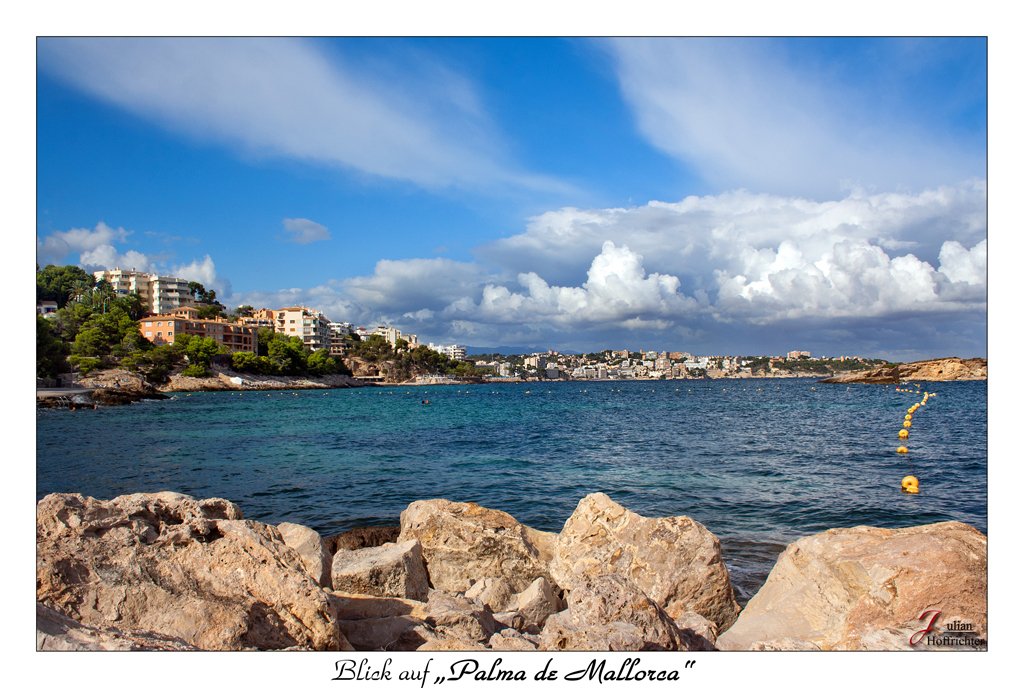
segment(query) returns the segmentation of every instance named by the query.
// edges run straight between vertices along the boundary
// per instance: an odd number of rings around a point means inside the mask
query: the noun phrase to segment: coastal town
[[[94,311],[106,309],[109,301],[135,295],[142,310],[137,320],[138,334],[154,347],[173,345],[178,341],[198,338],[215,341],[217,354],[260,355],[261,332],[274,334],[300,345],[308,355],[320,352],[341,363],[359,379],[370,382],[449,383],[467,379],[492,382],[519,381],[602,380],[827,376],[888,365],[888,361],[851,356],[812,356],[810,351],[795,350],[775,355],[699,355],[685,351],[609,350],[593,353],[563,353],[552,350],[507,355],[499,353],[468,355],[465,345],[423,342],[417,334],[403,331],[384,323],[366,326],[330,320],[322,311],[301,304],[280,308],[258,308],[244,305],[228,312],[203,285],[182,278],[119,268],[93,272],[91,282],[70,289],[65,304],[87,303]],[[422,347],[459,366],[458,373],[413,369],[411,374],[396,374],[387,353],[414,351]],[[58,320],[58,302],[39,298],[37,312],[45,320]],[[385,351],[369,361],[360,355],[359,342],[373,342],[375,337]]]

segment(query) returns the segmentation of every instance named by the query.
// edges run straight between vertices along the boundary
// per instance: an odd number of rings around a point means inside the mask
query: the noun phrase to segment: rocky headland
[[[324,375],[319,377],[279,376],[269,376],[235,372],[228,367],[214,363],[207,377],[187,377],[180,374],[172,374],[162,383],[153,384],[141,373],[119,369],[112,369],[97,371],[77,381],[78,387],[66,387],[67,399],[51,398],[37,400],[37,406],[85,409],[89,409],[99,406],[119,406],[146,400],[167,400],[174,394],[209,391],[274,391],[316,389],[334,389],[367,386],[365,382],[346,375]],[[75,395],[75,389],[92,390],[88,395]]]
[[[970,630],[981,649],[987,636],[987,539],[977,530],[955,521],[895,530],[862,527],[824,531],[791,544],[783,553],[764,586],[742,611],[736,601],[717,536],[689,517],[645,518],[597,492],[582,499],[559,533],[539,531],[518,523],[509,513],[440,499],[413,502],[400,516],[400,527],[362,528],[325,538],[303,524],[268,524],[244,519],[236,504],[217,498],[199,500],[172,492],[124,495],[107,502],[78,494],[49,494],[37,504],[37,649],[46,650],[542,650],[731,650],[932,649],[938,645],[909,640],[926,625],[918,619],[925,610],[942,610],[931,636],[947,635],[947,620]]]
[[[835,376],[819,381],[823,383],[850,384],[855,383],[880,384],[898,384],[904,381],[946,381],[987,380],[987,359],[975,358],[966,360],[952,357],[901,364],[897,366],[876,368],[869,370]]]

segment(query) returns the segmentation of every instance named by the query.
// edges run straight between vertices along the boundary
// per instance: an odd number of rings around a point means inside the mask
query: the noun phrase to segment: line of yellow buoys
[[[936,395],[924,392],[921,401],[908,408],[904,418],[903,429],[899,431],[899,438],[906,441],[909,437],[909,430],[912,426],[912,422],[913,414],[926,404],[929,398]],[[914,475],[908,475],[902,480],[901,485],[902,491],[912,494],[919,493],[919,481]],[[909,450],[905,445],[897,446],[897,453],[902,454],[908,454]],[[896,391],[907,392],[921,394],[920,390],[901,389],[897,388]]]

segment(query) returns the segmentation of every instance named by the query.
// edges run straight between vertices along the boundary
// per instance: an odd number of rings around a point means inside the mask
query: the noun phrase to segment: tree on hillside
[[[67,361],[67,356],[70,348],[53,333],[50,323],[41,316],[37,316],[37,350],[36,355],[37,377],[41,378],[52,379],[56,378],[58,374],[70,371],[70,366]]]
[[[208,290],[200,283],[196,281],[189,281],[188,287],[193,298],[198,302],[211,305],[215,304],[219,306],[223,309],[225,307],[216,300],[216,290]]]
[[[208,305],[204,305],[197,307],[197,319],[212,320],[222,316],[224,307],[219,304],[210,304]]]
[[[391,359],[392,349],[391,344],[382,336],[375,334],[353,346],[352,351],[352,355],[371,362],[379,362]]]
[[[283,375],[298,375],[306,372],[306,364],[309,354],[304,347],[302,341],[299,337],[280,337],[270,342],[268,346],[268,356],[278,367]]]
[[[201,377],[207,375],[214,356],[226,351],[222,345],[212,338],[184,335],[180,335],[176,338],[175,345],[181,345],[185,360],[190,364],[181,374],[193,377]]]
[[[51,264],[36,272],[37,282],[37,302],[46,301],[55,301],[59,308],[63,308],[67,303],[71,295],[76,289],[76,282],[82,282],[81,290],[90,289],[94,286],[96,280],[93,276],[77,266],[55,266]]]

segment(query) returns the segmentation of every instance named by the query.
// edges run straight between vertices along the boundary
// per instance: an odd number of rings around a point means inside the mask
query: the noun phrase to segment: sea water
[[[595,381],[258,392],[178,393],[173,399],[91,411],[41,410],[37,413],[37,499],[51,492],[76,492],[103,499],[134,492],[176,491],[199,498],[222,497],[237,503],[248,520],[303,523],[326,536],[361,525],[397,525],[400,513],[411,501],[436,498],[471,502],[507,512],[531,528],[558,532],[584,495],[599,491],[645,517],[688,515],[717,535],[741,604],[764,582],[781,549],[800,537],[826,529],[861,525],[894,528],[958,519],[987,533],[987,382],[906,383],[902,386],[822,384],[813,380],[729,380]],[[924,391],[937,394],[915,413],[908,441],[897,439],[908,408],[922,399]],[[901,493],[900,481],[911,473],[921,481],[920,494]]]

